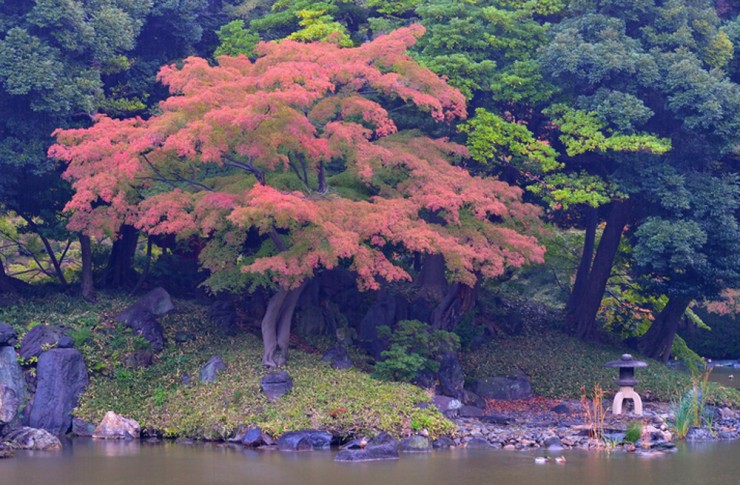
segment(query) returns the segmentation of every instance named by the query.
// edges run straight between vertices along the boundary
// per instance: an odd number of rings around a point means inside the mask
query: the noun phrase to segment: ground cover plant
[[[185,436],[208,439],[226,439],[241,425],[258,425],[271,434],[278,435],[286,431],[308,428],[321,428],[340,435],[371,435],[383,430],[402,436],[424,428],[433,436],[454,434],[456,428],[434,408],[421,409],[415,406],[430,399],[425,391],[410,384],[378,381],[359,369],[335,370],[321,360],[321,354],[296,351],[293,359],[286,368],[294,380],[294,389],[275,403],[269,403],[260,389],[259,380],[266,373],[260,363],[261,343],[258,336],[246,331],[232,337],[221,334],[207,319],[207,307],[183,301],[176,301],[177,311],[161,319],[168,344],[152,366],[144,369],[126,367],[123,363],[126,355],[143,347],[142,339],[115,326],[112,317],[132,300],[102,294],[94,306],[79,298],[60,296],[29,300],[0,309],[0,319],[14,325],[22,336],[30,326],[41,324],[58,324],[66,327],[82,351],[91,374],[91,381],[75,413],[80,418],[97,424],[108,409],[137,420],[143,427],[161,431],[168,437]],[[228,366],[213,384],[202,384],[198,379],[198,370],[212,355],[220,355]],[[190,335],[186,342],[176,343],[175,335]],[[184,385],[181,380],[184,374],[191,376],[192,384]]]

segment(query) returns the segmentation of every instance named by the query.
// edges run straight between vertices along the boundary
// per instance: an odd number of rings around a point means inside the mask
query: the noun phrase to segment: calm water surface
[[[419,455],[403,455],[398,461],[357,464],[333,463],[334,452],[285,453],[273,451],[256,451],[213,445],[184,446],[171,443],[156,445],[140,445],[136,443],[102,442],[80,439],[70,444],[61,452],[19,452],[14,459],[0,460],[0,483],[4,485],[27,485],[206,484],[314,484],[318,485],[473,484],[569,485],[586,484],[642,485],[661,484],[682,485],[715,484],[740,484],[740,442],[688,446],[683,444],[676,454],[646,458],[634,454],[610,453],[564,452],[568,463],[537,465],[532,459],[540,453],[493,450],[451,450]]]

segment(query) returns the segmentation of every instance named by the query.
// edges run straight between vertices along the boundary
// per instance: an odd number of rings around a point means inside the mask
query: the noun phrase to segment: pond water
[[[425,454],[405,454],[397,461],[354,464],[334,463],[334,451],[295,453],[250,450],[213,444],[187,446],[168,442],[156,445],[146,445],[130,442],[107,442],[77,439],[59,452],[18,452],[15,458],[0,461],[0,483],[10,485],[113,485],[286,484],[356,485],[371,484],[393,485],[398,484],[485,484],[568,485],[587,484],[591,485],[660,484],[683,485],[740,484],[740,441],[703,444],[680,444],[676,454],[649,457],[634,454],[574,451],[562,452],[568,462],[564,464],[535,464],[534,457],[544,453],[492,450],[454,449]]]
[[[733,367],[736,365],[740,366],[740,361],[730,361],[726,362],[722,362],[718,365],[713,365],[710,375],[710,380],[717,382],[725,386],[740,389],[740,367]]]

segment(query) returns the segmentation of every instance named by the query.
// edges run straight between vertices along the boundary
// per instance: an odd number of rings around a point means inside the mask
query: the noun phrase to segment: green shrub
[[[390,380],[410,381],[421,373],[436,373],[439,369],[439,358],[446,353],[460,351],[460,339],[456,334],[441,330],[431,330],[428,324],[415,320],[399,321],[394,332],[387,326],[378,327],[379,337],[389,342],[390,348],[381,353],[383,360],[375,365],[374,376],[381,379]]]

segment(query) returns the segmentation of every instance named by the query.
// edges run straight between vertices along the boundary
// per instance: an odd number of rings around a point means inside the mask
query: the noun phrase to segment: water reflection
[[[635,454],[614,453],[562,452],[568,463],[536,465],[533,458],[544,453],[493,450],[455,449],[420,455],[403,455],[400,460],[357,464],[342,464],[333,462],[334,452],[283,453],[274,451],[254,451],[226,445],[201,445],[183,446],[168,442],[154,446],[134,443],[77,440],[60,453],[19,452],[14,459],[0,461],[0,484],[39,485],[193,484],[336,484],[348,482],[352,485],[375,484],[476,484],[481,483],[543,485],[606,484],[663,484],[682,485],[738,483],[740,472],[740,442],[681,446],[676,454],[648,457]]]

